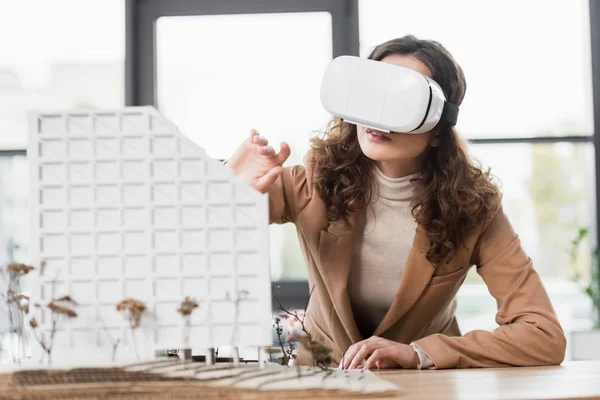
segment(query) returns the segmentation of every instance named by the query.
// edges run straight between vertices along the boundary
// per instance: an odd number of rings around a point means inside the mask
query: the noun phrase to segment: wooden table
[[[400,395],[388,397],[374,396],[369,400],[410,399],[421,400],[446,399],[450,400],[459,399],[487,400],[492,399],[518,399],[522,400],[539,399],[600,399],[600,361],[571,362],[559,367],[485,369],[426,371],[408,371],[398,370],[376,371],[378,376],[397,385]],[[164,399],[167,392],[170,398],[200,399],[215,398],[208,395],[206,384],[191,381],[164,381],[153,379],[146,381],[139,378],[135,381],[124,379],[73,384],[70,380],[68,383],[47,385],[25,385],[21,382],[14,387],[13,375],[0,373],[0,399],[42,398],[55,400],[69,398],[111,399],[132,400]],[[293,391],[286,390],[259,392],[238,388],[231,391],[215,391],[222,400],[236,400],[242,395],[249,399],[282,399],[313,400],[331,397],[341,400],[357,398],[337,392],[326,394],[319,390]],[[127,372],[119,371],[119,378],[126,378],[121,375]]]
[[[581,361],[567,363],[557,367],[546,367],[516,368],[422,371],[394,371],[390,370],[377,372],[380,377],[396,384],[403,393],[397,399],[449,399],[471,399],[475,400],[502,399],[600,399],[600,361]]]

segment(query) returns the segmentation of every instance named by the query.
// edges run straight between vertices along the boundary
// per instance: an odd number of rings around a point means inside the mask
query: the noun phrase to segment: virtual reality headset
[[[346,122],[373,128],[381,131],[412,134],[417,134],[430,131],[441,121],[447,121],[452,125],[456,125],[459,107],[447,102],[443,90],[435,81],[413,70],[387,63],[353,56],[340,56],[331,61],[324,74],[321,87],[320,96],[323,107],[334,116],[340,118]]]

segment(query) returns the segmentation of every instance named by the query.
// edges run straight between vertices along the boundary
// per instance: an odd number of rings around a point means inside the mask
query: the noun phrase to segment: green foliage
[[[539,240],[543,246],[543,250],[536,259],[537,265],[544,266],[544,276],[563,276],[569,273],[568,264],[562,245],[570,240],[571,232],[579,226],[581,221],[586,220],[586,216],[582,208],[576,206],[587,199],[585,189],[575,184],[573,177],[580,173],[580,163],[584,156],[583,149],[577,146],[567,146],[568,152],[561,151],[560,146],[553,144],[538,144],[531,147],[531,161],[532,165],[531,176],[525,181],[527,189],[534,206],[534,214]],[[563,131],[570,132],[574,130],[566,123]]]
[[[573,268],[572,280],[576,282],[580,282],[583,278],[581,272],[577,267],[578,255],[581,243],[587,236],[589,232],[587,228],[580,227],[576,236],[571,242],[571,246],[568,252],[570,260],[572,264]]]
[[[592,253],[591,262],[591,272],[590,279],[586,281],[578,270],[574,275],[573,280],[583,286],[583,291],[591,300],[597,315],[600,315],[600,251],[597,247]],[[583,240],[588,236],[589,232],[588,228],[580,228],[578,231],[577,236],[572,240],[569,252],[570,258],[574,266],[577,260],[580,246]],[[600,317],[597,325],[600,327]]]

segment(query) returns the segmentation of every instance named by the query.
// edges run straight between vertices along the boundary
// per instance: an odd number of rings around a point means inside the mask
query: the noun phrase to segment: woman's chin
[[[396,158],[392,153],[383,149],[374,149],[369,146],[364,146],[366,147],[361,147],[363,152],[365,156],[374,161],[387,161],[392,160]]]

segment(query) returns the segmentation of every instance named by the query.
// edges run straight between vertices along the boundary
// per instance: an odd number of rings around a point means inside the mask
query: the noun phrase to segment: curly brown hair
[[[497,211],[501,202],[501,194],[489,171],[485,172],[473,162],[466,149],[466,144],[452,125],[441,121],[435,129],[438,134],[439,146],[429,148],[425,151],[422,172],[416,182],[415,194],[412,200],[412,214],[425,232],[431,244],[427,256],[428,260],[435,265],[449,261],[468,236],[483,222]],[[314,188],[325,202],[329,221],[347,219],[354,211],[364,209],[372,198],[372,170],[374,162],[363,153],[359,145],[356,126],[334,118],[321,137],[311,139],[313,156]],[[368,58],[380,61],[388,55],[396,54],[409,55],[421,61],[431,70],[433,79],[442,87],[449,102],[460,106],[466,91],[465,77],[461,68],[446,49],[436,41],[422,40],[410,35],[386,42],[374,48]]]

